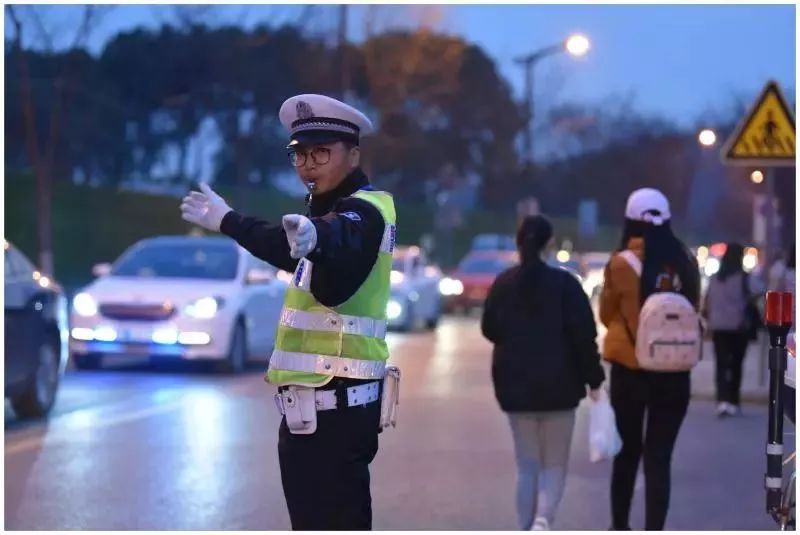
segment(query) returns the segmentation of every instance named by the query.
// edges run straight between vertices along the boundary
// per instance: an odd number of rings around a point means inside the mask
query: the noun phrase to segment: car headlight
[[[439,291],[443,296],[461,295],[464,290],[463,283],[459,280],[446,277],[439,282]]]
[[[402,315],[403,309],[402,305],[398,302],[394,300],[390,300],[387,304],[386,312],[388,320],[392,320],[396,319]]]
[[[198,319],[210,319],[214,317],[223,304],[222,300],[214,297],[203,297],[188,304],[184,309],[184,313],[189,316]]]
[[[405,276],[402,272],[394,270],[392,270],[390,274],[390,281],[391,285],[396,285],[400,284],[404,281],[405,277]]]
[[[73,300],[73,309],[79,316],[88,317],[96,315],[98,310],[96,302],[92,296],[86,293],[78,293]]]
[[[707,277],[711,277],[719,271],[721,264],[717,258],[711,257],[708,258],[704,267],[704,272]]]

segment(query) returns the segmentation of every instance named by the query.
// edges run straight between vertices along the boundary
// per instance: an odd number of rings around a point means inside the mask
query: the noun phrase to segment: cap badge
[[[313,111],[311,107],[307,102],[303,101],[299,101],[296,105],[297,118],[301,120],[310,118],[314,116]]]

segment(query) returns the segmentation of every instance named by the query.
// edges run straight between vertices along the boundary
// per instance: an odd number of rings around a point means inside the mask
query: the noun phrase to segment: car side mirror
[[[264,284],[269,282],[275,279],[275,276],[272,271],[258,268],[253,268],[248,271],[246,277],[246,283],[252,285],[260,284]]]
[[[107,263],[100,263],[93,266],[92,271],[93,275],[97,277],[103,277],[109,275],[111,272],[112,268],[111,264]]]

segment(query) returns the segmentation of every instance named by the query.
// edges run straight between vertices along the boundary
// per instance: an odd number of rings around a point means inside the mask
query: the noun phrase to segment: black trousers
[[[623,444],[621,452],[614,458],[611,485],[612,529],[630,529],[629,518],[635,482],[640,459],[644,457],[645,489],[645,530],[663,530],[669,505],[671,485],[671,458],[679,430],[687,412],[690,395],[690,372],[664,373],[634,370],[613,363],[611,371],[610,400],[615,412],[617,425]]]
[[[716,379],[717,401],[722,402],[728,402],[736,405],[740,405],[740,396],[743,364],[749,341],[746,333],[738,331],[713,331],[712,336],[716,361]]]
[[[367,382],[336,378],[322,389],[337,389],[338,409],[317,412],[317,431],[310,435],[291,435],[284,418],[279,429],[278,451],[282,483],[293,530],[371,530],[372,524],[369,465],[377,454],[380,413],[380,399],[365,406],[347,407],[345,388]]]

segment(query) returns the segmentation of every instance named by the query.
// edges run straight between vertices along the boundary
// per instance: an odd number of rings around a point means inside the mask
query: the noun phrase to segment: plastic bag
[[[599,400],[595,401],[590,400],[589,447],[590,461],[594,463],[614,458],[622,448],[622,442],[616,427],[615,414],[606,394],[603,392]]]

